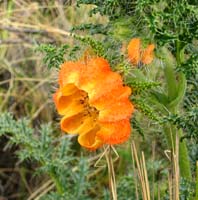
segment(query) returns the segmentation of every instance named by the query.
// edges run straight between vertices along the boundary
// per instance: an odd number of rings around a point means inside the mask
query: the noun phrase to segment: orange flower
[[[112,72],[108,63],[104,58],[92,58],[84,63],[79,61],[75,62],[65,62],[61,67],[59,74],[59,88],[53,96],[54,101],[59,114],[64,116],[61,120],[61,129],[66,132],[72,134],[79,134],[78,141],[81,145],[91,150],[97,149],[104,144],[116,144],[121,143],[127,140],[131,132],[130,123],[130,117],[134,108],[128,98],[131,93],[131,89],[123,84],[121,76],[117,72]]]
[[[146,49],[144,50],[141,49],[141,42],[139,38],[133,38],[130,42],[128,46],[128,55],[130,62],[134,65],[138,65],[140,63],[146,64],[150,64],[153,60],[154,56],[153,52],[155,47],[154,44],[152,44],[148,45]]]

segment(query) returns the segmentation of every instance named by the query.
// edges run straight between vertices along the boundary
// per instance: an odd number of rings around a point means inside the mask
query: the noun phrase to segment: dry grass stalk
[[[174,189],[173,196],[174,194],[173,199],[175,200],[179,200],[179,138],[177,134],[176,136],[176,140],[175,151],[173,148],[173,157],[172,155],[173,161],[172,159],[173,163],[173,185],[174,183],[173,191]]]
[[[158,184],[158,200],[162,199],[160,197],[160,186]]]
[[[27,200],[39,199],[39,198],[51,190],[55,187],[55,185],[52,180],[50,180],[45,183],[34,192],[31,194]]]
[[[53,184],[51,185],[44,190],[41,194],[37,196],[34,200],[41,200],[39,199],[50,191],[55,187],[55,184]]]
[[[112,198],[113,200],[117,200],[117,191],[116,186],[115,173],[113,164],[112,153],[112,149],[113,151],[115,150],[111,148],[113,147],[109,145],[105,151],[105,155],[107,163],[108,169],[109,180],[109,184],[111,192]]]
[[[150,200],[150,190],[149,185],[148,176],[146,168],[145,159],[143,151],[142,153],[142,161],[143,171],[144,177],[143,175],[144,179],[146,188],[147,195],[147,199]]]
[[[172,192],[173,184],[172,174],[173,173],[169,172],[168,177],[168,181],[169,195],[169,199],[172,200],[173,200],[173,193],[172,195],[173,190]]]
[[[137,172],[136,166],[135,168],[135,163],[134,154],[132,150],[132,161],[134,174],[134,178],[135,188],[136,200],[139,200],[138,183]]]
[[[153,165],[152,176],[152,188],[151,193],[152,191],[152,200],[155,200],[154,187],[155,189],[155,170]],[[152,161],[154,165],[155,159],[155,153],[156,145],[156,141],[153,141],[152,144]],[[159,197],[158,200],[160,199]]]
[[[170,200],[179,200],[179,191],[180,181],[179,164],[179,137],[177,133],[176,137],[175,148],[173,147],[172,149],[170,162],[171,162],[172,166],[171,173],[170,171],[168,177],[169,191],[169,196]]]
[[[196,194],[196,199],[198,199],[198,160],[196,163],[196,191],[195,194],[196,192],[195,196]]]
[[[137,151],[134,141],[132,141],[131,149],[132,153],[132,158],[135,162],[137,167],[137,173],[139,178],[141,190],[142,192],[142,196],[143,200],[151,200],[150,193],[150,189],[148,180],[148,176],[146,168],[144,153],[142,152],[140,160],[138,157]]]

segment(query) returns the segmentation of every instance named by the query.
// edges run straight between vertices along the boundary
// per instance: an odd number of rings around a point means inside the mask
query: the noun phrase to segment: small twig
[[[41,111],[52,101],[48,100],[42,104],[36,111],[31,118],[31,121],[38,117],[38,116],[41,112]]]
[[[24,41],[20,39],[8,39],[4,40],[0,40],[0,44],[3,44],[1,45],[6,44],[19,44],[24,43]]]
[[[39,30],[27,28],[23,28],[21,29],[10,26],[6,26],[2,25],[0,26],[0,30],[4,30],[2,31],[6,30],[11,32],[24,33],[39,34],[46,34],[47,32],[43,30]]]
[[[108,150],[108,145],[105,149],[104,147],[104,150],[101,154],[98,160],[95,162],[94,167],[105,167],[105,163],[104,165],[99,165],[100,162],[102,158],[106,155]]]
[[[112,198],[113,200],[117,200],[117,192],[116,185],[115,174],[113,164],[112,155],[111,150],[112,152],[112,147],[110,146],[108,146],[108,148],[105,154],[106,159],[108,168],[109,182],[111,192],[112,196]]]
[[[172,149],[171,156],[171,160],[169,157],[168,159],[170,160],[172,168],[168,175],[169,191],[169,196],[170,200],[179,200],[179,190],[180,180],[179,163],[179,138],[178,134],[176,134],[175,143],[175,148]]]
[[[38,200],[44,195],[54,188],[56,186],[53,184],[51,185],[44,190],[41,194],[37,196],[34,200]]]
[[[31,94],[40,87],[47,82],[48,82],[48,78],[44,79],[37,84],[32,88],[29,90],[22,96],[17,99],[17,101],[15,101],[15,102],[11,107],[10,109],[12,109],[20,102],[25,98]]]
[[[174,173],[175,179],[174,177],[175,183],[175,200],[179,200],[180,199],[179,196],[179,187],[180,183],[179,185],[180,180],[179,167],[179,137],[177,133],[176,136],[176,142],[175,147],[176,145],[175,150],[175,155],[173,155],[174,161],[173,159],[174,163]]]
[[[152,144],[152,161],[153,165],[152,176],[152,200],[156,199],[155,198],[155,193],[154,195],[155,191],[155,169],[154,165],[155,159],[155,152],[156,142],[155,140]]]
[[[142,151],[142,155],[139,159],[136,148],[134,141],[132,141],[131,149],[132,153],[132,155],[134,158],[137,168],[138,175],[140,183],[141,190],[142,192],[142,196],[143,200],[149,200],[151,199],[150,194],[150,189],[148,180],[148,176],[146,167],[144,154]]]
[[[53,187],[56,185],[54,185],[52,180],[50,180],[48,181],[40,187],[34,192],[31,194],[27,200],[32,200],[36,198],[40,193],[44,193],[42,192],[47,190],[45,189],[49,189],[47,188],[53,189],[51,188],[53,185]],[[51,184],[51,187],[50,186]]]
[[[134,141],[132,141],[132,148],[131,148],[134,155],[134,156],[136,163],[137,167],[138,175],[140,181],[141,187],[143,198],[144,200],[148,199],[146,197],[145,189],[145,185],[142,183],[144,183],[142,171],[138,157],[137,152]]]
[[[168,181],[169,195],[169,199],[172,200],[173,198],[173,193],[172,195],[173,188],[172,175],[172,174],[170,171],[168,174]]]
[[[162,199],[160,197],[160,185],[158,185],[158,200]]]
[[[142,151],[142,163],[143,167],[144,179],[146,188],[147,198],[149,200],[150,200],[150,189],[148,180],[148,176],[146,168],[145,159],[144,153]]]
[[[134,153],[132,148],[133,148],[131,144],[132,161],[134,174],[135,189],[136,196],[136,200],[139,200],[138,185],[137,175],[137,171],[135,165],[135,158]]]
[[[3,22],[0,21],[0,29],[5,30],[7,30],[13,32],[24,33],[39,34],[43,34],[48,36],[49,33],[54,34],[59,34],[65,36],[75,36],[75,34],[72,34],[68,31],[63,30],[58,28],[55,28],[53,27],[40,24],[34,25],[30,24],[20,23],[8,21],[7,20]],[[5,24],[6,22],[6,26]]]
[[[196,199],[198,199],[198,161],[196,161],[196,182],[195,180],[196,186],[196,191],[195,194],[196,192],[195,196],[196,194]]]

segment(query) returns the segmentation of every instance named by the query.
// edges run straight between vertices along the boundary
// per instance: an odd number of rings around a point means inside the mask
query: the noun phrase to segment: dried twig
[[[41,197],[40,195],[41,193],[43,197],[44,193],[46,194],[49,190],[50,187],[50,190],[54,188],[55,187],[55,183],[54,185],[52,180],[50,180],[48,181],[41,186],[34,192],[31,194],[27,200],[32,200],[36,198],[38,199],[38,196]]]
[[[105,154],[106,159],[108,168],[109,182],[111,192],[112,196],[112,198],[113,200],[117,200],[117,193],[116,184],[115,175],[113,163],[112,156],[112,147],[110,146],[108,146]]]
[[[142,196],[143,200],[151,200],[150,193],[150,189],[149,185],[147,172],[146,167],[144,154],[142,151],[141,157],[139,160],[136,148],[134,141],[132,141],[131,149],[133,158],[135,161],[137,168],[138,175],[140,183],[141,190],[142,192]]]

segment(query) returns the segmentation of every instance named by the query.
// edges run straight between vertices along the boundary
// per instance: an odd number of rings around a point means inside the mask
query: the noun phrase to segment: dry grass
[[[36,46],[42,43],[65,44],[72,44],[73,40],[70,36],[69,31],[73,25],[80,24],[84,22],[102,21],[102,18],[98,15],[91,18],[86,14],[90,7],[84,6],[78,9],[68,3],[60,3],[63,1],[54,1],[54,3],[47,1],[35,2],[27,0],[16,0],[14,1],[5,1],[0,4],[0,25],[1,35],[0,58],[1,62],[0,67],[0,75],[1,79],[0,83],[1,87],[0,94],[0,101],[1,103],[0,110],[8,110],[18,115],[22,115],[29,116],[32,120],[39,119],[43,121],[51,121],[54,115],[53,111],[50,107],[50,83],[53,81],[55,72],[46,70],[42,62],[42,57],[37,55],[34,51]]]
[[[136,147],[134,141],[132,141],[131,150],[132,154],[133,166],[134,172],[136,172],[138,176],[139,181],[141,189],[142,196],[143,200],[149,200],[151,199],[150,190],[148,179],[148,177],[146,167],[144,154],[142,151],[141,154],[140,160],[138,156]],[[136,184],[136,198],[137,200],[139,199],[138,188],[137,190],[138,185],[136,177],[135,178],[134,180]],[[135,166],[136,163],[137,169]]]
[[[142,196],[143,200],[151,200],[152,198],[151,194],[152,192],[150,188],[151,183],[149,183],[147,171],[146,166],[145,157],[143,152],[142,151],[139,157],[139,155],[134,141],[132,141],[131,148],[133,165],[133,169],[135,176],[134,175],[134,180],[136,188],[136,200],[139,200],[139,197]],[[169,191],[169,196],[170,200],[179,200],[179,189],[180,185],[179,164],[179,138],[177,135],[175,146],[176,146],[175,150],[172,151],[174,152],[168,151],[170,154],[170,158],[168,155],[168,158],[170,162],[170,166],[171,166],[167,179]],[[160,194],[160,190],[158,190],[158,200],[160,200],[161,199]],[[139,191],[141,191],[141,194],[139,194]],[[140,187],[140,190],[137,188]]]
[[[115,152],[114,148],[112,146],[108,146],[105,150],[104,153],[105,151],[105,156],[106,158],[108,170],[109,182],[109,186],[111,193],[112,196],[110,197],[114,200],[117,200],[118,199],[117,196],[116,181],[115,173],[114,168],[114,163],[112,157],[112,152]]]
[[[57,72],[54,70],[49,71],[42,61],[42,55],[35,52],[35,48],[41,43],[61,44],[73,44],[73,38],[70,37],[69,30],[75,25],[97,21],[102,22],[101,16],[96,15],[92,18],[88,16],[88,11],[91,6],[83,6],[77,9],[70,1],[47,1],[16,0],[10,1],[5,0],[0,2],[0,112],[5,111],[12,112],[17,117],[25,116],[32,120],[32,126],[37,126],[44,122],[51,122],[56,120],[57,116],[54,111],[52,100],[52,90],[51,83],[55,80]],[[48,186],[43,189],[41,187],[45,184],[44,180],[35,181],[35,178],[30,178],[34,172],[30,168],[24,177],[18,168],[17,160],[13,158],[15,149],[9,150],[10,146],[7,143],[7,139],[1,139],[1,144],[2,148],[5,146],[9,148],[0,149],[2,154],[0,160],[1,167],[0,168],[0,188],[9,199],[21,199],[24,192],[18,192],[24,186],[27,192],[29,187],[30,199],[38,199],[40,195],[46,193],[53,185]],[[9,171],[3,171],[6,167]],[[31,180],[26,180],[28,176]],[[36,190],[42,189],[41,191]]]

